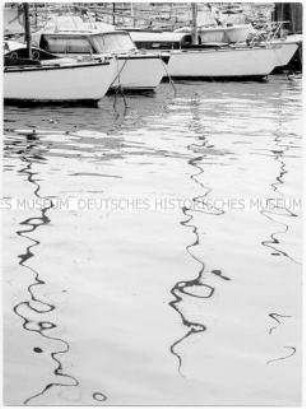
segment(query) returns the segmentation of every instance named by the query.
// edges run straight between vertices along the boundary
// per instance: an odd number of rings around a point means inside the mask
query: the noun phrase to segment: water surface
[[[60,107],[30,108],[6,107],[4,111],[3,217],[4,283],[4,394],[5,404],[58,405],[235,404],[296,405],[300,402],[302,230],[302,106],[301,81],[278,76],[265,83],[178,83],[175,94],[169,84],[162,84],[155,95],[128,96],[125,105],[122,98],[106,97],[97,109]],[[17,130],[36,129],[36,135],[26,136]]]

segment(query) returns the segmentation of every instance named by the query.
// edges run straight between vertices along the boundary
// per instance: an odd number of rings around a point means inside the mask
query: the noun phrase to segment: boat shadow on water
[[[31,100],[9,99],[6,99],[4,103],[8,106],[13,106],[21,108],[32,107],[51,106],[55,106],[60,109],[60,108],[73,107],[82,107],[99,108],[99,101],[91,100],[77,100],[79,101],[73,100],[69,101],[69,100],[57,101],[51,100],[49,101]]]
[[[268,76],[246,76],[242,77],[240,76],[234,77],[236,76],[226,77],[227,76],[219,77],[213,77],[189,76],[179,77],[174,76],[170,77],[176,82],[174,83],[185,83],[208,82],[216,82],[220,83],[229,82],[241,82],[239,83],[254,82],[263,83],[268,81],[269,80]],[[165,78],[164,77],[163,82],[169,82],[169,78]]]

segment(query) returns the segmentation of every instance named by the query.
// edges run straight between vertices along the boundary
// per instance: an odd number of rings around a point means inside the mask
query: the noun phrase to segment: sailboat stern
[[[116,89],[120,86],[123,90],[132,91],[154,91],[161,81],[163,77],[167,73],[165,65],[166,63],[160,56],[152,54],[135,54],[137,55],[117,56],[118,64],[118,72],[117,77],[111,88]],[[170,60],[168,56],[167,61]]]

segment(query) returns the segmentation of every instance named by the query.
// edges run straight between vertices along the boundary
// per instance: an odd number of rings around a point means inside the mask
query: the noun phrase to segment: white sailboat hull
[[[298,48],[298,42],[284,40],[284,41],[279,40],[272,43],[275,45],[275,49],[276,66],[279,67],[286,66],[290,61]]]
[[[208,50],[186,50],[172,51],[168,67],[169,74],[173,77],[191,77],[214,78],[256,77],[263,77],[271,73],[276,65],[274,48],[252,48],[242,47],[240,48],[231,48]]]
[[[69,101],[73,102],[86,101],[97,101],[105,95],[114,79],[116,74],[116,68],[114,58],[110,62],[78,64],[61,66],[17,67],[10,67],[4,71],[4,99],[7,101],[33,101],[46,102]]]
[[[119,86],[124,90],[137,91],[154,90],[160,83],[163,77],[166,73],[163,60],[155,55],[139,55],[135,56],[117,56],[117,76],[111,88],[116,90]]]

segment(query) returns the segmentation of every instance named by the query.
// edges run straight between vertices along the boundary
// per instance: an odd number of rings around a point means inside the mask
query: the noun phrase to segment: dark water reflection
[[[17,172],[26,177],[26,181],[33,187],[33,194],[43,205],[41,209],[40,214],[26,219],[20,222],[21,229],[16,231],[17,235],[22,238],[26,238],[30,243],[26,247],[25,252],[19,255],[19,265],[24,269],[30,271],[34,281],[28,285],[27,290],[30,300],[22,300],[13,306],[13,310],[17,316],[21,318],[23,322],[22,326],[27,331],[35,332],[52,344],[59,344],[60,349],[51,350],[50,359],[54,362],[55,366],[53,372],[57,380],[56,382],[49,383],[39,392],[27,398],[23,403],[26,405],[31,404],[32,400],[43,395],[52,387],[56,387],[79,386],[78,380],[74,377],[65,373],[60,357],[64,354],[69,352],[70,346],[68,342],[63,339],[49,335],[50,330],[56,329],[56,324],[52,321],[47,319],[50,313],[55,313],[56,305],[45,301],[37,295],[37,287],[47,285],[41,276],[40,272],[31,267],[31,263],[28,264],[38,250],[41,241],[34,238],[36,230],[46,226],[51,222],[48,213],[52,206],[52,198],[42,197],[40,193],[41,187],[39,181],[36,177],[37,173],[32,170],[33,163],[40,163],[46,160],[43,155],[45,151],[40,149],[39,138],[31,137],[30,141],[26,137],[24,141],[24,148],[17,150],[21,160],[25,166]],[[45,352],[38,346],[34,346],[33,351],[37,353]]]
[[[28,108],[4,107],[4,195],[6,200],[4,224],[4,281],[5,401],[9,404],[67,405],[124,404],[298,404],[300,396],[299,383],[300,371],[301,265],[302,107],[301,82],[275,77],[266,83],[203,83],[177,84],[177,93],[167,84],[162,84],[156,95],[128,96],[125,100],[106,97],[97,109],[60,107]],[[25,383],[20,368],[30,369],[32,375]],[[36,134],[26,135],[23,129],[36,129]]]

